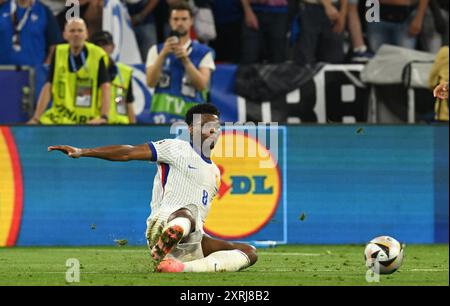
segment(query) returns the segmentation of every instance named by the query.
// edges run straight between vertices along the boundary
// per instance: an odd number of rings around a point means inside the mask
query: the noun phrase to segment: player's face
[[[87,39],[87,30],[86,26],[84,22],[78,21],[72,21],[66,25],[64,33],[64,37],[68,42],[70,46],[75,47],[82,47]]]
[[[193,21],[189,11],[181,10],[173,10],[170,17],[170,25],[172,30],[176,31],[182,35],[183,36],[188,35],[189,32],[191,27],[192,27]]]
[[[210,156],[210,152],[214,147],[220,135],[220,122],[218,116],[210,114],[204,114],[200,115],[194,114],[194,119],[193,123],[190,127],[191,139],[196,147],[200,147],[201,145],[202,153],[206,156]],[[196,142],[201,139],[201,144]]]
[[[201,137],[202,141],[202,145],[207,140],[211,142],[210,147],[211,151],[212,150],[217,142],[218,138],[220,135],[220,122],[218,116],[209,114],[203,114],[202,117],[202,133]]]

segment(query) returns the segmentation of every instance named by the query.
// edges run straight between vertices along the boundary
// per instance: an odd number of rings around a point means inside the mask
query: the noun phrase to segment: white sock
[[[354,52],[359,52],[363,53],[367,51],[367,47],[368,46],[365,45],[361,46],[357,48],[354,49]]]
[[[250,260],[246,254],[239,250],[230,250],[228,251],[221,251],[215,252],[204,258],[184,263],[185,267],[184,272],[220,272],[224,271],[229,272],[235,272],[250,266]]]
[[[168,223],[164,229],[165,230],[170,227],[176,225],[180,226],[183,230],[183,238],[184,238],[190,234],[191,228],[191,223],[189,219],[181,217],[177,217]]]

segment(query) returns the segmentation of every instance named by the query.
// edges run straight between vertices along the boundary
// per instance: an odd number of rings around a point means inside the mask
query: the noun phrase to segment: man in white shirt
[[[154,46],[149,50],[146,67],[147,79],[147,85],[155,90],[152,100],[150,111],[152,115],[154,123],[166,123],[182,120],[189,109],[197,104],[206,102],[203,94],[208,88],[211,75],[215,69],[214,58],[214,51],[207,46],[191,40],[189,34],[193,24],[193,13],[191,7],[185,2],[180,2],[170,6],[170,17],[169,21],[172,33],[165,43]]]
[[[82,149],[69,146],[50,146],[49,151],[58,150],[73,158],[91,157],[115,161],[124,161],[139,160],[156,162],[158,166],[158,171],[155,177],[151,205],[151,214],[147,221],[147,242],[153,259],[159,272],[205,272],[238,271],[254,264],[258,260],[255,248],[249,245],[241,243],[233,243],[212,238],[203,232],[203,226],[208,214],[212,202],[220,187],[220,172],[218,168],[210,159],[210,154],[217,140],[220,128],[219,113],[216,107],[211,104],[199,104],[188,111],[185,120],[189,127],[190,137],[190,142],[174,139],[167,139],[135,146],[113,146],[88,149]]]

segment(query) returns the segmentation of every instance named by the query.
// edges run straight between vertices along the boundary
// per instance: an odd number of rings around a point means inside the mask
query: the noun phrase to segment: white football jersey
[[[217,166],[209,159],[196,152],[190,143],[182,140],[174,139],[167,139],[159,141],[147,143],[152,151],[153,161],[157,162],[157,173],[154,179],[154,184],[151,204],[152,216],[160,209],[175,211],[188,205],[195,205],[198,209],[199,216],[197,222],[201,221],[200,228],[202,228],[208,214],[213,198],[217,194],[220,182],[220,172]]]

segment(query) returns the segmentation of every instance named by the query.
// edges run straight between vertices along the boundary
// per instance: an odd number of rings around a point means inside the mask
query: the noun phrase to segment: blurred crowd
[[[302,64],[306,63],[327,62],[331,63],[364,62],[371,58],[383,43],[436,53],[442,45],[448,45],[448,0],[379,0],[379,16],[371,11],[377,1],[355,0],[185,0],[194,6],[211,10],[213,19],[214,35],[205,38],[201,35],[196,36],[195,27],[191,36],[209,45],[216,51],[216,62],[228,62],[237,64],[276,63],[293,60]],[[29,40],[29,53],[22,53],[24,58],[18,58],[16,53],[1,49],[0,64],[34,64],[48,62],[54,45],[63,41],[62,34],[67,12],[72,6],[66,6],[66,0],[0,0],[0,48],[7,47],[12,37],[17,36],[24,40]],[[168,18],[169,5],[180,0],[122,0],[127,7],[143,61],[145,62],[149,50],[153,45],[164,42],[169,33]],[[89,36],[102,30],[102,20],[103,0],[79,0],[81,17],[86,21]],[[29,18],[34,19],[35,25],[31,36],[21,35],[21,29]],[[5,23],[11,23],[10,18],[4,18],[5,14],[14,11],[15,15],[23,18],[12,18],[16,29],[8,33]],[[32,5],[39,6],[38,10],[27,17],[26,8]],[[17,3],[14,9],[9,6],[12,2]]]
[[[169,23],[170,6],[180,2],[187,2],[193,9],[193,23],[189,33],[189,38],[213,49],[216,63],[231,63],[243,65],[261,63],[275,64],[290,61],[303,65],[313,65],[319,62],[336,64],[345,63],[364,63],[371,59],[383,44],[388,44],[435,53],[448,44],[449,0],[246,0],[121,0],[128,11],[143,62],[149,67],[147,56],[153,53],[152,64],[156,61],[156,51],[148,52],[157,45],[166,43],[173,29]],[[35,66],[46,64],[54,66],[56,46],[68,40],[64,32],[67,20],[66,16],[76,1],[56,0],[0,0],[0,65],[22,65]],[[104,0],[78,0],[80,15],[87,29],[87,40],[92,42],[95,35],[103,37],[102,42],[112,44],[112,39],[106,34],[101,34]],[[202,62],[198,69],[203,65],[213,68],[213,62],[207,65]],[[107,81],[113,80],[116,74],[112,73]],[[136,118],[130,118],[129,122],[134,122]],[[133,100],[132,94],[127,99]]]

